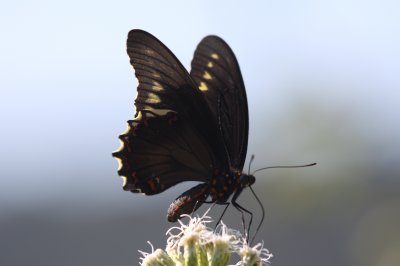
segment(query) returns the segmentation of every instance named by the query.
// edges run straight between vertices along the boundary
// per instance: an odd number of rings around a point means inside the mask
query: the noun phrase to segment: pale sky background
[[[119,147],[118,135],[125,129],[126,121],[133,117],[136,80],[126,52],[126,37],[130,29],[143,29],[153,34],[172,50],[185,66],[189,68],[195,47],[202,38],[209,34],[219,35],[231,46],[240,64],[249,102],[250,128],[248,155],[256,154],[253,169],[274,165],[288,165],[317,162],[318,166],[305,169],[278,169],[257,173],[255,188],[267,212],[267,217],[258,236],[275,255],[272,265],[393,266],[400,260],[400,234],[398,228],[400,217],[399,179],[400,173],[400,0],[278,1],[146,1],[76,1],[15,0],[1,2],[0,8],[0,265],[137,265],[139,249],[147,251],[147,239],[160,248],[165,242],[163,236],[169,225],[164,216],[169,205],[188,185],[177,186],[159,195],[147,197],[121,191],[122,182],[117,173],[117,163],[110,153]],[[247,189],[238,201],[254,212],[255,221],[260,218],[259,208]],[[240,229],[238,212],[231,207],[224,218]]]
[[[144,29],[157,37],[171,49],[185,66],[189,67],[193,52],[198,42],[208,34],[220,35],[231,46],[239,61],[247,90],[250,112],[250,128],[249,153],[256,153],[255,167],[270,165],[329,161],[323,150],[304,152],[300,149],[303,134],[308,134],[305,124],[295,132],[282,135],[289,123],[293,124],[299,110],[309,104],[336,111],[350,120],[363,136],[376,144],[378,157],[389,162],[398,160],[400,127],[398,119],[400,112],[400,5],[397,1],[235,1],[7,1],[0,5],[0,116],[1,128],[0,149],[1,205],[7,209],[35,206],[66,200],[85,198],[89,203],[102,204],[116,197],[129,198],[120,189],[121,182],[116,175],[117,164],[110,153],[119,147],[117,136],[125,129],[125,122],[134,115],[133,102],[136,92],[136,82],[125,51],[125,42],[128,31],[134,28]],[[314,114],[308,125],[330,124],[333,130],[340,130],[341,125]]]

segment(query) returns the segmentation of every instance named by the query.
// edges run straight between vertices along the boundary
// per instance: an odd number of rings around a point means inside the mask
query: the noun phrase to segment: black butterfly
[[[191,64],[192,68],[190,75],[170,50],[154,36],[142,30],[133,30],[128,33],[127,51],[139,82],[138,95],[135,101],[136,111],[134,120],[128,120],[128,130],[119,136],[122,146],[113,155],[120,163],[118,173],[124,180],[123,189],[135,193],[143,193],[147,195],[158,194],[181,182],[188,181],[198,181],[202,182],[179,196],[170,206],[167,217],[170,222],[174,222],[183,214],[190,214],[211,196],[211,202],[228,205],[227,201],[233,193],[231,202],[238,210],[250,213],[238,204],[236,200],[244,188],[252,185],[255,181],[254,176],[242,173],[247,151],[249,118],[246,93],[238,63],[230,47],[218,36],[207,36],[198,45]]]

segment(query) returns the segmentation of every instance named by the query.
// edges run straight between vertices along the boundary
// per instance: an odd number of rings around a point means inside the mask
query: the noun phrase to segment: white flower
[[[265,264],[270,264],[270,259],[274,256],[267,249],[263,247],[264,243],[259,243],[252,247],[249,246],[246,241],[243,241],[243,246],[238,252],[242,259],[241,261],[236,264],[236,265],[247,266],[257,266]]]
[[[143,256],[141,266],[169,266],[176,265],[181,266],[185,265],[202,266],[224,266],[228,265],[232,253],[237,253],[241,256],[242,260],[235,265],[248,266],[258,266],[264,263],[269,264],[272,256],[267,249],[263,248],[263,243],[259,243],[253,247],[248,246],[245,239],[243,239],[239,231],[227,227],[222,221],[215,231],[208,227],[207,224],[212,222],[211,218],[205,215],[201,217],[196,217],[192,218],[188,215],[184,215],[189,218],[188,224],[184,224],[180,219],[179,221],[180,227],[172,227],[167,232],[168,237],[166,251],[160,249],[154,250],[153,246],[149,243],[152,249],[151,254],[140,251]]]
[[[138,251],[143,255],[141,264],[139,265],[146,266],[174,266],[175,264],[173,260],[168,255],[164,250],[158,249],[154,251],[154,248],[150,242],[148,242],[152,248],[152,252],[150,253],[142,252],[144,251]]]

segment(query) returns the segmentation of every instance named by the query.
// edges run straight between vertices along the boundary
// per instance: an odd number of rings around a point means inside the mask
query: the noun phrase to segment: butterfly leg
[[[237,203],[236,201],[241,192],[242,191],[237,191],[233,196],[231,201],[233,205],[237,210],[241,212],[242,216],[242,223],[245,234],[245,236],[248,243],[251,224],[252,224],[253,216],[252,212],[249,211]],[[250,219],[249,224],[247,230],[246,230],[244,213],[245,212],[250,215]]]
[[[215,202],[209,201],[205,201],[197,200],[191,213],[191,216],[193,216],[194,212],[203,204],[212,204],[208,209],[206,212],[207,214],[211,209],[212,208],[215,206]]]
[[[215,204],[221,205],[225,205],[225,207],[220,217],[215,225],[215,230],[221,221],[226,211],[230,204],[229,202],[217,203],[214,201],[197,201],[193,210],[192,214],[198,207],[196,209],[196,206],[203,204],[212,204],[207,211],[207,212],[212,208],[216,205]]]
[[[190,216],[193,216],[194,212],[199,208],[202,203],[203,202],[201,202],[198,200],[196,200],[196,202],[193,208],[191,214],[190,212]]]
[[[222,213],[215,226],[216,229],[217,227],[221,221],[226,211],[230,204],[229,202],[225,202],[223,203],[219,203],[219,205],[225,205],[225,207]]]

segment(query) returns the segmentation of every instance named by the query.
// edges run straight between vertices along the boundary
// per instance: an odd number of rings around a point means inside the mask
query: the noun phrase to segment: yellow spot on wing
[[[162,91],[163,89],[163,87],[153,85],[152,88],[152,90],[157,91]]]
[[[159,96],[154,93],[148,93],[146,101],[146,103],[160,103],[161,101],[159,97]]]
[[[201,91],[208,91],[208,89],[207,85],[203,82],[201,82],[199,88]]]
[[[212,76],[206,71],[205,70],[203,77],[203,78],[207,80],[211,80],[212,78]]]
[[[118,165],[118,170],[121,170],[123,165],[122,162],[123,161],[119,158],[115,157],[116,161],[117,159]]]
[[[124,187],[127,183],[127,177],[123,176],[120,177],[123,179],[123,185]]]
[[[219,55],[215,53],[212,53],[211,56],[213,59],[219,59]]]
[[[155,91],[162,91],[164,89],[161,84],[155,81],[153,81],[153,84],[152,89]]]
[[[134,120],[135,121],[141,121],[143,117],[142,118],[142,114],[141,111],[139,111],[136,116]],[[137,125],[137,122],[136,123]]]
[[[207,67],[212,68],[213,66],[213,62],[209,61],[211,62],[208,62]]]
[[[167,109],[160,109],[148,108],[150,109],[145,109],[147,110],[153,114],[159,116],[164,116],[169,113],[171,112],[175,112],[173,110]]]

